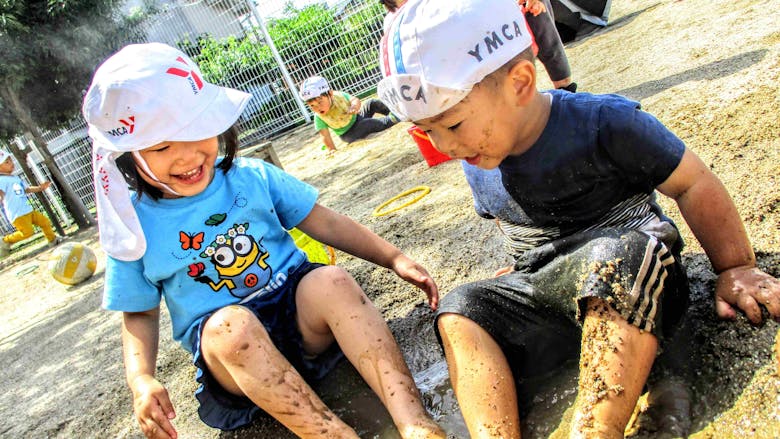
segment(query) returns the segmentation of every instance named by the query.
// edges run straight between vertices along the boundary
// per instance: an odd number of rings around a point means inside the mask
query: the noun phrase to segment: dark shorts
[[[333,369],[343,355],[338,345],[334,343],[323,353],[313,358],[305,354],[302,344],[302,336],[297,328],[295,295],[299,282],[305,275],[324,264],[305,262],[288,276],[284,284],[274,292],[251,300],[241,305],[252,311],[264,326],[275,346],[307,381],[312,382],[320,379]],[[231,430],[250,424],[262,410],[246,397],[233,394],[224,389],[209,372],[201,351],[200,340],[204,324],[212,314],[208,314],[201,320],[193,346],[194,357],[193,362],[197,368],[196,379],[200,385],[195,394],[200,404],[198,412],[203,422],[212,427],[224,430]]]
[[[512,273],[459,286],[442,298],[436,317],[444,313],[455,313],[470,318],[488,331],[501,347],[516,377],[541,376],[579,355],[582,323],[587,297],[598,297],[606,301],[630,323],[657,336],[661,343],[673,334],[688,307],[689,295],[686,276],[677,256],[673,255],[663,243],[642,232],[625,229],[598,229],[557,240],[526,252],[516,265]]]

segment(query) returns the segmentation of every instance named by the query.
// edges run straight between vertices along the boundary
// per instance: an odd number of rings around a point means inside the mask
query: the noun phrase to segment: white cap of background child
[[[378,84],[377,92],[381,100],[397,115],[405,120],[419,120],[438,115],[460,102],[471,90],[473,86],[530,46],[532,41],[524,16],[516,0],[449,0],[445,1],[423,0],[410,0],[397,11],[380,43],[380,67],[385,78]]]
[[[107,254],[117,259],[129,261],[140,259],[146,251],[146,241],[132,203],[128,185],[115,163],[115,158],[129,151],[140,159],[139,151],[164,141],[196,141],[214,137],[228,130],[242,113],[251,95],[237,90],[217,86],[204,81],[198,66],[182,52],[168,45],[157,43],[128,45],[107,59],[97,70],[84,100],[82,110],[88,125],[88,134],[93,140],[93,163],[96,203],[101,244]],[[139,163],[148,173],[148,167],[142,159]]]
[[[0,150],[0,164],[2,164],[9,156],[10,158],[10,153],[4,150]]]
[[[305,101],[319,97],[324,93],[330,90],[329,84],[325,78],[320,76],[313,76],[306,79],[301,85],[299,95]]]

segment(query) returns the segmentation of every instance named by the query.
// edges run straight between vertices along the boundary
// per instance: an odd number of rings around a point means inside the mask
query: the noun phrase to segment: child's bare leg
[[[521,438],[516,391],[512,374],[504,354],[496,342],[485,330],[472,320],[457,314],[445,313],[438,318],[438,326],[444,348],[451,381],[469,432],[472,438]]]
[[[273,344],[265,328],[252,312],[240,306],[230,306],[217,311],[204,326],[201,348],[210,372],[226,390],[236,394],[243,394],[301,438],[357,438],[356,433],[333,413],[319,398],[299,374]]]
[[[657,342],[655,336],[630,324],[602,300],[591,298],[588,302],[586,317],[583,324],[580,366],[579,391],[575,407],[571,438],[621,438],[643,388],[656,354]]]
[[[311,353],[319,353],[325,350],[335,339],[348,359],[383,402],[403,438],[445,438],[444,432],[431,418],[422,405],[421,397],[397,344],[384,319],[351,276],[339,267],[329,266],[319,268],[306,275],[299,284],[296,296],[298,324],[304,339],[304,348]]]

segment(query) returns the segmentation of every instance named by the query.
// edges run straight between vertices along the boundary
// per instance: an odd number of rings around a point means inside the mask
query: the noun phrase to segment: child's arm
[[[175,417],[175,412],[166,390],[160,382],[154,377],[158,347],[159,325],[159,307],[145,312],[123,313],[122,335],[124,360],[127,382],[133,394],[134,409],[136,417],[143,432],[148,438],[177,439],[177,432],[170,421]]]
[[[326,147],[329,151],[335,151],[336,149],[334,142],[331,136],[330,131],[328,128],[324,128],[320,130],[319,131],[319,135],[320,134]]]
[[[361,101],[358,97],[352,96],[350,99],[350,106],[348,109],[348,113],[352,114],[356,114],[360,111],[361,107]]]
[[[716,311],[721,318],[732,319],[736,314],[734,306],[744,311],[751,322],[757,324],[762,321],[760,305],[764,305],[774,319],[780,320],[780,281],[756,268],[755,256],[736,207],[722,183],[692,151],[686,149],[681,162],[667,180],[658,187],[659,191],[675,200],[683,216],[708,256],[718,276],[715,293]]]
[[[25,193],[36,193],[41,192],[49,188],[51,184],[49,181],[45,181],[40,184],[41,185],[35,186],[29,186],[25,189]]]
[[[305,233],[317,240],[363,259],[392,270],[401,278],[423,290],[427,295],[429,304],[434,311],[438,305],[438,288],[433,279],[423,267],[405,255],[396,247],[362,225],[345,216],[320,205],[316,203],[311,212],[297,227]]]

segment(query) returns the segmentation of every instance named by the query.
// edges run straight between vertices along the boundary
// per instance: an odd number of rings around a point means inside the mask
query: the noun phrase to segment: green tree
[[[120,0],[1,0],[0,5],[0,115],[0,139],[7,141],[20,134],[29,133],[62,194],[67,207],[79,227],[88,227],[94,224],[91,216],[57,167],[41,135],[40,129],[52,129],[75,117],[79,111],[83,94],[98,63],[125,42],[135,40],[134,29],[140,17],[126,19],[119,16]]]

